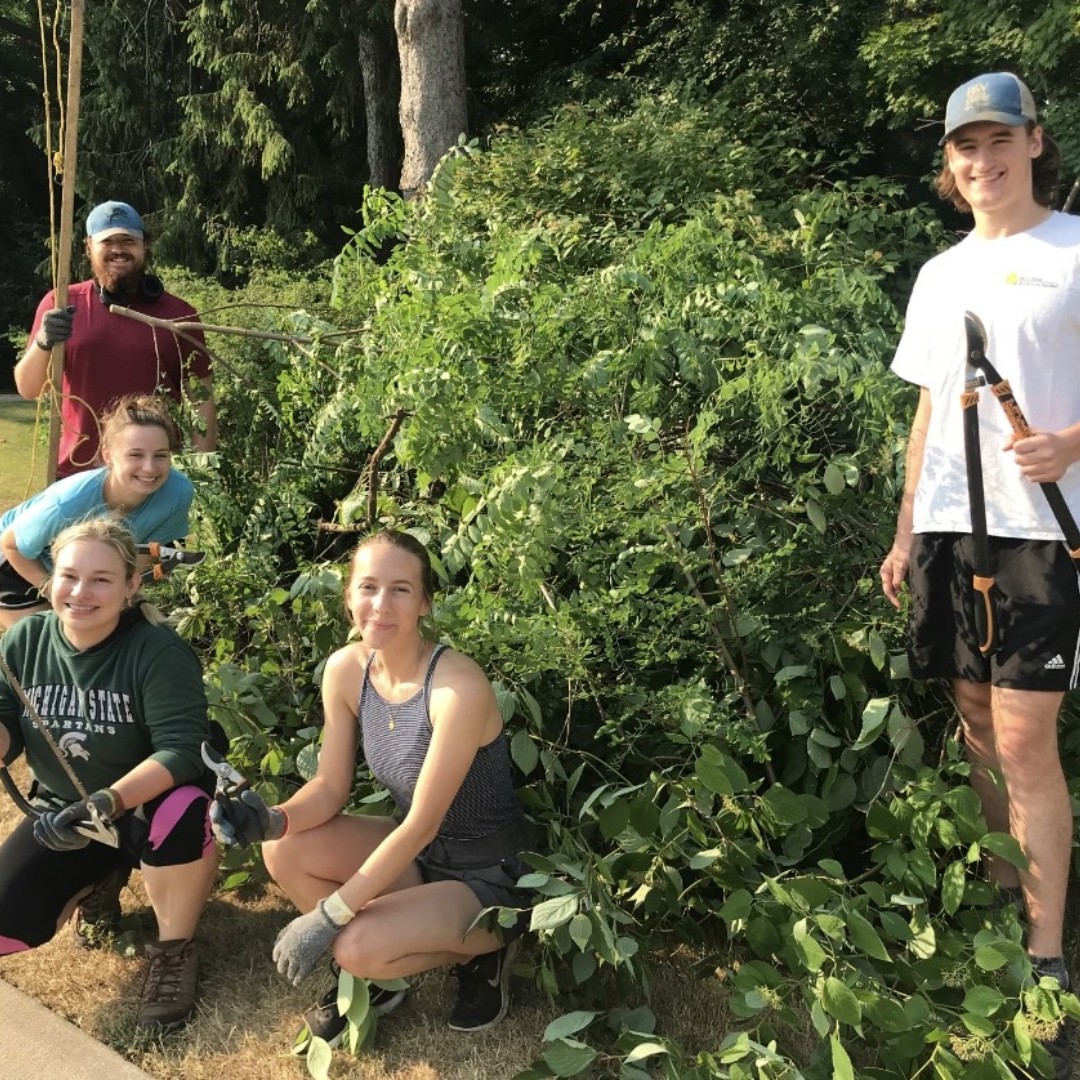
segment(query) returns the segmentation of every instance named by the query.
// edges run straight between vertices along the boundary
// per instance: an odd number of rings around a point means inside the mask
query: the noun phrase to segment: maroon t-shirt
[[[166,392],[179,403],[184,382],[191,377],[202,379],[210,374],[211,366],[208,354],[186,338],[110,312],[101,299],[94,281],[83,281],[68,288],[68,303],[75,306],[72,337],[66,342],[63,375],[58,476],[64,477],[96,466],[101,419],[112,403],[124,394]],[[131,309],[157,318],[178,321],[198,321],[194,308],[166,291],[152,301],[140,295],[129,305]],[[37,337],[44,313],[56,306],[51,290],[38,307],[30,336]],[[186,331],[201,346],[206,345],[201,331]]]

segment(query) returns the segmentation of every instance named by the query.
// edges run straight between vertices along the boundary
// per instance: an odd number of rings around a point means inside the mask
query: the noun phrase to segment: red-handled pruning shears
[[[143,584],[161,580],[177,566],[197,566],[207,558],[205,552],[192,551],[156,542],[138,545],[137,550],[140,555],[149,555],[151,562],[150,567],[141,573]]]

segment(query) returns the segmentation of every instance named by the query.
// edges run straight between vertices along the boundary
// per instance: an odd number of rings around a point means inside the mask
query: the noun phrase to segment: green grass
[[[48,420],[47,413],[43,412],[40,431],[35,439],[37,402],[4,400],[0,404],[0,512],[21,502],[45,486],[47,449]]]

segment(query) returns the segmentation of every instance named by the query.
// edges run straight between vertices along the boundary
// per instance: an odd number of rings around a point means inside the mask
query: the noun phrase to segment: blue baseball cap
[[[132,206],[124,202],[116,201],[107,201],[95,207],[88,216],[86,222],[86,232],[88,237],[95,239],[103,239],[118,233],[126,233],[138,239],[144,238],[144,229],[142,219]]]
[[[967,124],[982,121],[994,122],[1014,126],[1037,122],[1036,104],[1030,90],[1016,75],[1005,71],[980,75],[961,85],[949,97],[946,110],[945,131],[938,145],[944,145],[956,129]]]

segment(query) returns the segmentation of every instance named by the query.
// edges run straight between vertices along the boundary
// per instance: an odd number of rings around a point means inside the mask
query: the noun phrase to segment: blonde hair
[[[66,527],[52,541],[50,552],[54,567],[60,552],[74,542],[89,541],[101,543],[115,552],[124,566],[125,580],[129,580],[138,573],[138,551],[135,537],[121,518],[111,514],[86,519]],[[166,619],[159,610],[142,596],[141,585],[131,597],[130,606],[139,608],[145,619],[154,624],[164,623]],[[40,590],[47,597],[51,589],[52,575]]]

